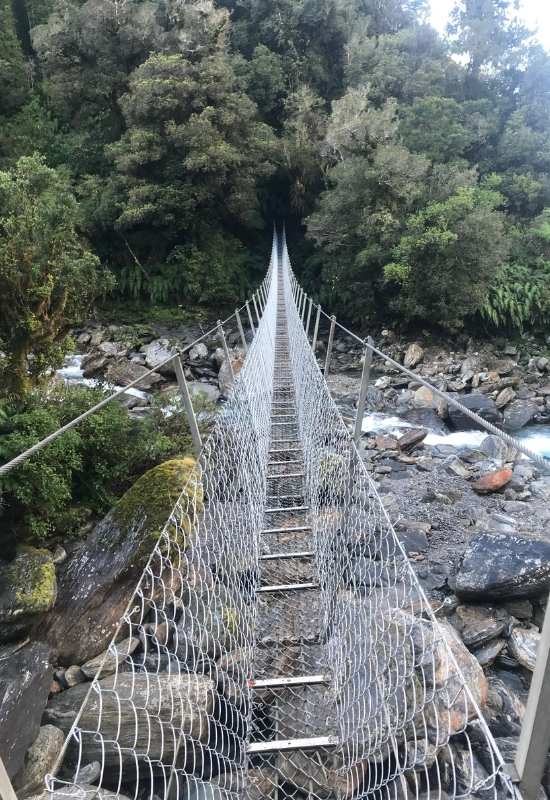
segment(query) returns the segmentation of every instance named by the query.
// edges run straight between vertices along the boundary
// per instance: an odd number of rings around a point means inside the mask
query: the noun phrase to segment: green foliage
[[[50,368],[59,364],[70,343],[67,337],[69,326],[77,321],[108,283],[100,272],[98,260],[81,241],[76,230],[78,207],[66,180],[59,172],[47,167],[41,157],[21,157],[12,171],[0,172],[0,337],[7,354],[7,384],[3,389],[21,396],[29,386],[29,374],[35,379]]]
[[[106,512],[144,471],[171,457],[182,457],[191,452],[191,438],[184,414],[178,409],[170,416],[165,416],[160,402],[146,419],[134,419],[118,402],[112,402],[84,420],[80,425],[64,434],[3,478],[0,485],[2,500],[2,525],[15,533],[18,541],[48,542],[56,537],[75,535],[84,522]],[[0,419],[0,461],[4,463],[92,406],[105,396],[100,389],[63,388],[48,392],[32,392],[22,404],[8,403],[3,405],[3,415]]]
[[[0,0],[0,115],[9,114],[21,106],[25,99],[29,89],[29,72],[25,63],[22,50],[16,34],[15,21],[13,14],[11,0]]]

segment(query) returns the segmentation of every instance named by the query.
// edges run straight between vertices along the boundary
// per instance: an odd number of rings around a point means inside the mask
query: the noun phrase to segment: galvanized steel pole
[[[550,749],[550,600],[547,604],[540,642],[538,646],[537,657],[521,729],[515,760],[515,764],[519,779],[519,788],[523,800],[536,800],[539,793],[548,753]]]
[[[250,326],[252,332],[252,336],[256,335],[255,334],[255,328],[251,311],[249,303],[248,299],[245,304],[246,308]]]
[[[219,319],[217,324],[218,332],[222,341],[222,344],[227,362],[228,362],[231,378],[234,380],[235,377],[231,359],[231,355],[228,347],[222,323]]]
[[[312,343],[312,349],[315,356],[316,347],[320,323],[321,311],[321,306],[318,304],[317,309],[316,319],[315,321],[313,338]]]
[[[184,406],[190,429],[190,430],[196,456],[198,460],[202,447],[202,440],[195,416],[193,405],[180,356],[176,356],[173,360],[174,367],[180,393]]]
[[[311,296],[309,299],[309,304],[308,311],[307,320],[305,328],[306,338],[308,338],[309,334],[309,329],[312,311],[313,302]]]
[[[333,314],[331,317],[331,324],[329,334],[325,364],[324,369],[324,374],[325,378],[327,377],[329,370],[331,360],[333,345],[335,326],[336,322],[336,318]]]
[[[254,293],[252,297],[254,307],[258,325],[259,327],[261,316],[259,312],[258,305],[256,298],[256,293]]]
[[[240,336],[244,351],[246,354],[248,351],[248,346],[246,340],[242,323],[240,316],[239,310],[235,310],[235,315]]]
[[[370,377],[370,374],[373,356],[371,346],[373,343],[372,337],[369,336],[366,342],[361,382],[356,415],[353,440],[354,439],[355,443],[359,442],[362,432],[362,426]]]

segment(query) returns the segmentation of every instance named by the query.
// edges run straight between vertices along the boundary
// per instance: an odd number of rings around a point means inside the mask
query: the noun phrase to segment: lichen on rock
[[[46,550],[29,547],[21,547],[13,561],[0,568],[0,637],[0,641],[9,639],[22,633],[30,622],[35,620],[37,616],[50,610],[55,603],[57,592],[56,570],[51,554]]]

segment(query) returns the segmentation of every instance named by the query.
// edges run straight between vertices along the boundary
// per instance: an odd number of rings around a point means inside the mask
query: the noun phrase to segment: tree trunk
[[[5,376],[4,380],[5,390],[8,395],[12,395],[19,399],[23,397],[31,389],[31,381],[28,372],[28,357],[29,349],[27,340],[20,340],[14,344],[10,355],[8,356]]]

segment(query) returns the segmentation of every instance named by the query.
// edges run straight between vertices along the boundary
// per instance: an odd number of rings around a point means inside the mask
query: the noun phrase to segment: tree
[[[29,88],[28,72],[18,38],[16,33],[15,22],[11,4],[11,0],[0,0],[0,115],[10,113],[23,104]]]
[[[464,319],[480,311],[484,303],[490,286],[507,253],[507,243],[502,216],[497,210],[504,200],[498,191],[499,179],[494,179],[478,187],[463,188],[445,201],[430,203],[407,219],[404,233],[393,251],[394,261],[385,265],[384,274],[387,283],[398,290],[391,304],[406,321],[416,320],[437,323],[450,330],[455,330],[464,324]]]
[[[32,380],[59,363],[66,350],[68,329],[86,312],[99,292],[109,284],[100,272],[98,260],[79,238],[77,231],[78,206],[65,178],[59,173],[45,165],[43,157],[21,157],[12,170],[0,172],[0,338],[5,355],[5,391],[20,396],[26,392]]]

